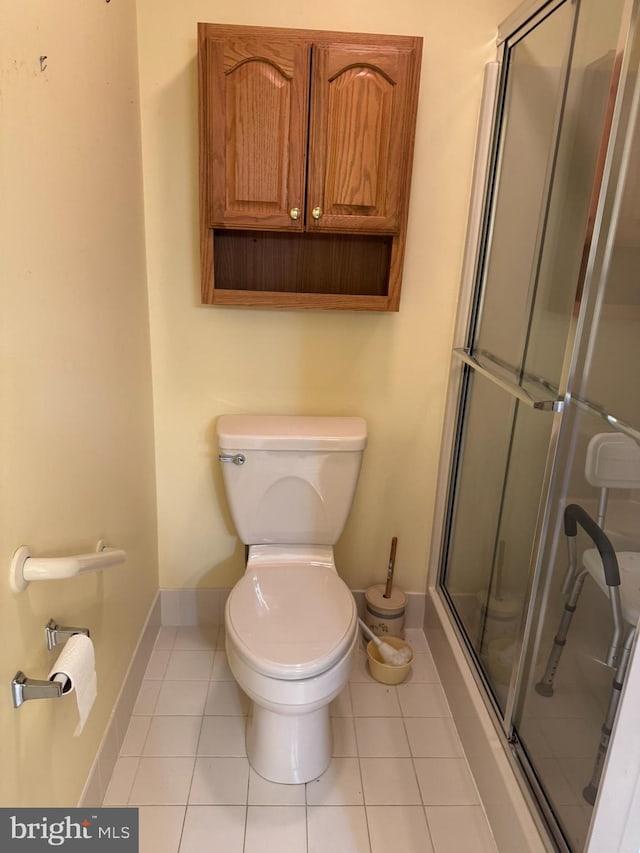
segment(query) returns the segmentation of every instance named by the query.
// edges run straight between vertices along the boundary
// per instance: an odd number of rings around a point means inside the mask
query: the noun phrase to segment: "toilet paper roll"
[[[79,717],[79,722],[74,732],[74,736],[80,736],[97,695],[97,677],[95,667],[95,656],[93,644],[90,638],[83,634],[74,634],[66,642],[48,677],[63,684],[63,694],[75,691]]]

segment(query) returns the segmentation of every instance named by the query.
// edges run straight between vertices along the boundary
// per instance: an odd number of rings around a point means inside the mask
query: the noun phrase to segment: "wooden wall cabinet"
[[[202,302],[215,304],[379,310],[398,310],[413,151],[422,42],[420,38],[198,24]]]

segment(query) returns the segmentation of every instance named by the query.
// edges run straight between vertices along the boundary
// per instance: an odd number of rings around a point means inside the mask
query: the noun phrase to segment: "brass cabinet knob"
[[[322,217],[323,213],[322,208],[317,206],[312,209],[312,216],[315,220],[319,220]]]
[[[296,220],[299,218],[300,214],[300,210],[298,207],[294,207],[289,210],[289,215],[292,220]]]

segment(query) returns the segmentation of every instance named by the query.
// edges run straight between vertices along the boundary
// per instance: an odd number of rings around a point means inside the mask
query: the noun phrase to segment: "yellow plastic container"
[[[367,648],[367,652],[370,672],[375,679],[382,683],[391,685],[398,684],[405,680],[410,671],[413,659],[413,650],[406,642],[399,638],[390,636],[382,638],[384,642],[396,649],[409,648],[411,652],[411,656],[408,662],[399,666],[391,665],[384,662],[376,644],[373,640],[369,641]]]

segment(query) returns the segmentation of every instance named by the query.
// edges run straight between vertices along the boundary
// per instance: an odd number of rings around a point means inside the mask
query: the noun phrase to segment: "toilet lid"
[[[351,592],[334,570],[323,566],[298,565],[252,566],[229,594],[226,608],[228,637],[233,640],[236,652],[255,670],[271,677],[291,680],[310,677],[325,671],[345,653],[353,639],[356,610]]]

